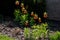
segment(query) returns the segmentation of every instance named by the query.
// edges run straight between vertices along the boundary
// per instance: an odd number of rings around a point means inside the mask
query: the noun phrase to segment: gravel
[[[10,22],[6,22],[5,24],[5,22],[1,24],[0,25],[0,33],[1,33],[10,37],[15,38],[15,40],[24,40],[23,30],[20,28],[16,26],[17,27],[9,27],[14,25],[12,25],[13,23],[11,21]]]

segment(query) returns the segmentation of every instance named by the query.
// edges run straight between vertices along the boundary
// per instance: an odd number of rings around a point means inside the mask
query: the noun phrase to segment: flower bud
[[[40,17],[39,16],[38,21],[39,23],[42,22]]]
[[[29,24],[29,22],[27,20],[25,23],[25,26],[28,26]]]
[[[32,16],[34,16],[34,12],[32,10],[31,15]]]
[[[46,18],[48,17],[47,13],[45,11],[43,17]]]
[[[26,8],[23,13],[26,14],[27,12]]]
[[[22,12],[26,9],[23,7],[22,10]]]
[[[17,1],[16,0],[15,5],[19,5],[19,1]]]
[[[34,16],[35,21],[37,18],[38,20],[38,15],[36,13]]]
[[[21,7],[24,7],[24,3],[21,3]]]

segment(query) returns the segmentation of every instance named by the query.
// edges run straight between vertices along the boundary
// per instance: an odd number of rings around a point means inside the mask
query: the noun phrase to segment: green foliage
[[[45,31],[48,26],[48,24],[47,23],[43,23],[39,25],[33,25],[32,28],[35,29],[41,29],[39,30],[44,29],[45,29]]]
[[[30,24],[31,26],[35,24],[35,21],[31,16],[30,20]]]
[[[24,28],[24,34],[25,38],[31,37],[30,36],[30,29],[28,28]]]
[[[19,9],[15,9],[14,13],[15,19],[15,21],[20,21],[20,17],[19,19],[21,13]]]
[[[35,29],[40,29],[41,26],[39,25],[33,25],[32,28]]]
[[[17,22],[21,24],[19,25],[24,25],[24,24],[28,19],[29,23],[30,27],[31,26],[35,24],[36,24],[34,18],[34,17],[29,16],[29,13],[28,12],[26,13],[20,11],[20,9],[15,9],[14,14],[16,23]],[[47,26],[47,23],[43,24],[41,25],[45,27]],[[29,19],[30,19],[30,20],[29,21]]]
[[[25,21],[29,20],[28,19],[28,14],[24,14],[20,16],[20,25],[24,25]]]
[[[26,14],[21,13],[19,9],[17,9],[14,11],[15,21],[16,21],[20,23],[20,25],[24,25],[24,22],[28,20],[28,13]]]
[[[57,40],[58,36],[55,32],[54,34],[52,34],[49,36],[50,40]]]
[[[44,25],[43,24],[39,25],[35,25],[31,27],[34,28],[35,31],[36,29],[39,30],[34,33],[38,32],[37,33],[38,36],[38,33],[40,38],[42,33],[43,35],[44,33],[44,37],[45,37],[48,31],[47,29],[46,31],[46,29],[48,25],[44,26],[45,24]]]
[[[39,25],[34,25],[32,26],[33,30],[32,28],[30,32],[29,28],[25,28],[26,33],[25,31],[24,34],[29,34],[30,35],[30,39],[33,40],[37,40],[35,39],[41,38],[42,34],[43,34],[44,37],[46,37],[48,30],[46,30],[47,24],[45,27],[45,23],[43,27],[43,24]],[[24,36],[29,37],[27,35]],[[29,33],[28,31],[29,29]]]
[[[33,31],[32,29],[31,37],[36,40],[37,39],[41,36],[42,32],[40,30],[36,29],[34,29]]]
[[[56,32],[58,36],[58,40],[60,40],[60,32],[58,31]]]
[[[50,40],[60,40],[60,32],[58,31],[56,32],[53,34],[52,34],[49,36]]]
[[[28,15],[21,15],[20,18],[20,20],[25,21],[28,19]]]
[[[20,23],[20,25],[24,25],[24,22],[28,20],[29,21],[29,24],[31,26],[35,24],[35,20],[33,19],[34,18],[34,15],[33,18],[31,16],[28,17],[28,15],[30,15],[30,11],[32,11],[32,9],[34,9],[33,7],[34,7],[34,5],[36,5],[36,3],[39,5],[40,4],[42,3],[42,5],[39,6],[40,7],[39,9],[43,8],[44,11],[43,12],[45,12],[46,10],[45,10],[45,0],[32,0],[30,1],[30,0],[27,0],[28,5],[27,5],[26,6],[24,5],[25,0],[22,0],[21,3],[23,3],[23,4],[20,4],[20,6],[19,7],[22,7],[18,9],[19,8],[15,9],[15,11],[14,11],[15,20],[17,23]],[[32,7],[32,9],[29,9],[30,2]],[[19,4],[21,2],[17,0],[15,0],[18,1],[17,4]],[[36,12],[33,12],[33,13],[35,16]],[[44,5],[42,6],[42,5]],[[22,10],[20,11],[20,10]],[[31,10],[29,11],[29,10]],[[32,3],[31,3],[32,2]],[[17,6],[17,5],[16,5]],[[44,7],[43,6],[44,6]],[[29,13],[28,13],[29,12]],[[26,13],[27,13],[27,14]],[[38,15],[37,16],[38,16]],[[38,17],[39,18],[39,17]],[[30,20],[29,20],[30,19]],[[38,22],[38,21],[37,22]]]
[[[5,35],[1,35],[0,33],[0,40],[16,40],[13,38],[11,38]]]
[[[48,25],[48,23],[46,22],[41,24],[45,27],[49,26]]]

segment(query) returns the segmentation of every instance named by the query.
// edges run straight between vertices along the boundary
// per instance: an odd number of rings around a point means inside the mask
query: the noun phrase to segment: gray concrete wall
[[[47,8],[46,6],[49,18],[48,16],[48,18],[52,20],[59,20],[60,22],[60,0],[46,0]]]

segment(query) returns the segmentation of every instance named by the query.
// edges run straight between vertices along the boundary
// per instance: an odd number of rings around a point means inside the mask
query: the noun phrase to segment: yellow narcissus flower
[[[32,10],[31,15],[32,16],[34,16],[34,12]]]
[[[21,3],[21,7],[24,7],[24,3]]]
[[[42,22],[40,17],[39,16],[38,21],[39,23]]]
[[[29,24],[29,22],[27,20],[25,23],[25,26],[28,26]]]
[[[15,5],[19,5],[19,1],[17,1],[16,0]]]
[[[38,15],[36,13],[34,16],[35,21],[37,18],[38,20]]]
[[[47,13],[45,12],[44,11],[43,17],[46,18],[48,17]]]

